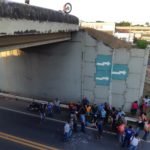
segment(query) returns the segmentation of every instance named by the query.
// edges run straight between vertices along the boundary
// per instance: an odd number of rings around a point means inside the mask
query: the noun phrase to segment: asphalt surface
[[[59,149],[70,150],[118,150],[122,149],[117,140],[117,136],[110,134],[104,134],[102,139],[100,139],[100,140],[96,138],[96,131],[88,130],[87,129],[85,134],[80,132],[80,128],[77,133],[73,134],[73,136],[69,142],[63,142],[63,129],[64,123],[61,123],[49,120],[45,120],[44,122],[40,123],[40,118],[23,114],[22,114],[8,110],[2,109],[0,107],[0,132],[6,133],[12,135],[22,138],[49,146]],[[22,102],[18,101],[6,100],[0,99],[0,106],[9,108],[21,111],[26,112],[27,103]],[[8,140],[4,140],[0,138],[0,149],[5,150],[23,150],[34,149],[23,145],[12,142]],[[139,149],[144,150],[149,150],[150,144],[145,142],[141,142],[139,146]]]
[[[31,150],[33,149],[26,146],[20,145],[13,142],[10,142],[6,140],[0,139],[0,149],[3,150]]]

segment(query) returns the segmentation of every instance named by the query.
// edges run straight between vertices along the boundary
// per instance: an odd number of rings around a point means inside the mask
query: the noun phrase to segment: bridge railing
[[[79,24],[79,19],[76,17],[75,16],[66,14],[60,11],[57,11],[49,9],[39,7],[30,5],[23,4],[11,2],[6,3],[4,2],[0,2],[0,17],[15,19],[24,19],[36,21],[42,21],[59,22],[73,24]]]

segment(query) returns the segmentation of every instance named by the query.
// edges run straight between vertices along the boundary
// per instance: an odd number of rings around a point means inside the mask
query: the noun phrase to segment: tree
[[[98,23],[104,23],[104,21],[95,21]]]
[[[150,26],[150,23],[148,22],[146,22],[145,25]]]
[[[147,47],[148,43],[146,40],[137,40],[136,43],[137,47],[143,49],[145,49]]]
[[[123,21],[119,23],[116,23],[116,26],[131,26],[131,23],[126,21]]]

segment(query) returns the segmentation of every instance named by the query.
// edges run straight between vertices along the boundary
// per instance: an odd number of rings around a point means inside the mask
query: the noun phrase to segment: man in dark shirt
[[[122,145],[123,147],[128,146],[129,146],[130,142],[130,138],[134,135],[134,131],[132,127],[133,126],[129,126],[129,127],[125,129],[125,137]]]
[[[84,107],[89,104],[89,101],[85,95],[82,100],[82,104]]]

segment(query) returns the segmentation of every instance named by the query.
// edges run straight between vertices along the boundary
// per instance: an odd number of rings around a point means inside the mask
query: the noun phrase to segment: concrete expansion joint
[[[85,91],[93,92],[93,90],[84,88],[82,89]]]
[[[84,79],[85,77],[92,78],[94,79],[94,74],[93,76],[89,75],[84,75]]]
[[[92,47],[96,48],[98,46],[96,45],[89,45],[85,44],[85,48],[88,47]]]
[[[143,56],[130,56],[133,58],[137,58],[135,59],[140,58],[141,58],[141,59],[145,57]]]
[[[95,65],[95,60],[92,61],[88,60],[83,61],[86,63],[92,63],[93,64],[94,63]]]

